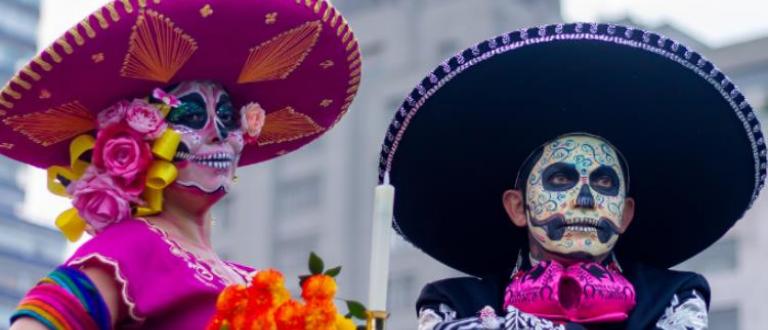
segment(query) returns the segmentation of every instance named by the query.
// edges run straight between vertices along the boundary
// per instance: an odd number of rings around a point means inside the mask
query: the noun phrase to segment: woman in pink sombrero
[[[245,284],[252,269],[220,260],[210,244],[211,206],[226,194],[233,182],[236,167],[260,162],[288,153],[319,137],[337,123],[348,109],[357,90],[361,72],[358,45],[346,21],[325,0],[217,0],[121,0],[108,3],[67,32],[17,73],[0,94],[0,152],[10,158],[48,170],[49,188],[53,193],[73,198],[73,208],[62,213],[55,222],[68,239],[76,241],[85,231],[93,235],[76,253],[29,292],[12,318],[12,329],[100,329],[119,328],[196,329],[203,328],[213,314],[218,293],[229,284]]]

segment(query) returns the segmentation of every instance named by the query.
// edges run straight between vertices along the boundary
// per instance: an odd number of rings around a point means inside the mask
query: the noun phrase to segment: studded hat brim
[[[514,188],[518,171],[525,158],[539,145],[568,132],[586,132],[607,138],[625,155],[633,182],[629,195],[636,200],[636,217],[616,247],[618,257],[668,268],[695,255],[716,241],[746,212],[762,187],[766,171],[766,149],[760,126],[748,102],[732,82],[710,62],[688,47],[659,35],[633,28],[600,24],[562,24],[527,29],[491,38],[449,59],[436,68],[409,94],[390,125],[381,153],[380,178],[388,171],[396,189],[395,228],[402,236],[429,255],[451,267],[477,276],[508,271],[520,249],[527,246],[526,231],[513,225],[502,208],[501,197],[505,190]]]
[[[25,163],[40,167],[69,164],[69,143],[75,136],[94,131],[96,114],[119,100],[147,97],[153,89],[189,80],[208,80],[220,83],[227,89],[237,107],[253,102],[259,103],[267,112],[265,125],[258,139],[247,145],[240,159],[240,166],[256,163],[291,152],[321,136],[337,123],[347,111],[357,91],[361,72],[359,47],[352,31],[340,13],[324,0],[297,1],[293,0],[116,0],[109,2],[64,34],[21,69],[0,92],[0,153]]]

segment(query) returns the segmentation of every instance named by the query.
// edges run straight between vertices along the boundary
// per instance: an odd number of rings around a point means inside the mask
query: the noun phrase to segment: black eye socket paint
[[[611,196],[617,196],[619,192],[620,184],[618,175],[615,170],[611,167],[605,165],[601,165],[591,173],[589,178],[590,186],[592,189],[604,195]],[[598,185],[597,183],[600,179],[605,177],[609,178],[611,183],[609,186]]]
[[[202,129],[206,124],[208,117],[204,99],[199,93],[192,93],[183,96],[179,99],[181,104],[170,112],[167,117],[167,121],[173,124],[182,125],[194,129]]]
[[[222,126],[228,130],[236,130],[239,126],[239,117],[236,112],[230,98],[227,94],[222,94],[217,103],[216,110],[216,114]]]
[[[547,166],[542,173],[543,189],[550,191],[564,191],[572,188],[579,182],[579,174],[574,164],[571,164],[560,162]],[[556,182],[555,178],[565,178],[564,182]]]

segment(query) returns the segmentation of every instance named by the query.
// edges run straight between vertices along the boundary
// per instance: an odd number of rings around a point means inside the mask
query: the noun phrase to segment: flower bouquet
[[[255,272],[248,286],[240,285],[229,286],[221,293],[217,301],[216,312],[206,329],[211,330],[353,330],[358,328],[352,318],[365,319],[366,309],[360,302],[346,300],[335,299],[337,287],[335,278],[341,271],[341,266],[325,270],[323,260],[313,253],[309,257],[310,275],[299,276],[302,301],[292,299],[289,292],[284,285],[284,277],[279,271],[271,269]],[[349,312],[345,315],[340,315],[334,300],[344,301]]]

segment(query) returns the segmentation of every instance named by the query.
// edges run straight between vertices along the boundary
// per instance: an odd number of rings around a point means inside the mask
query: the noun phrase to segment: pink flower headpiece
[[[75,179],[66,187],[66,194],[72,198],[74,208],[61,213],[56,224],[69,240],[76,241],[85,230],[94,235],[111,224],[137,216],[149,215],[159,213],[162,207],[162,190],[176,179],[177,168],[171,163],[180,142],[180,135],[167,127],[164,117],[170,109],[180,104],[178,99],[157,88],[152,95],[164,103],[152,104],[143,99],[119,102],[99,113],[97,117],[98,130],[95,139],[90,135],[83,135],[74,139],[70,147],[72,168],[54,168],[54,175],[67,173]],[[91,151],[90,163],[83,159]],[[53,175],[49,169],[49,178]]]

